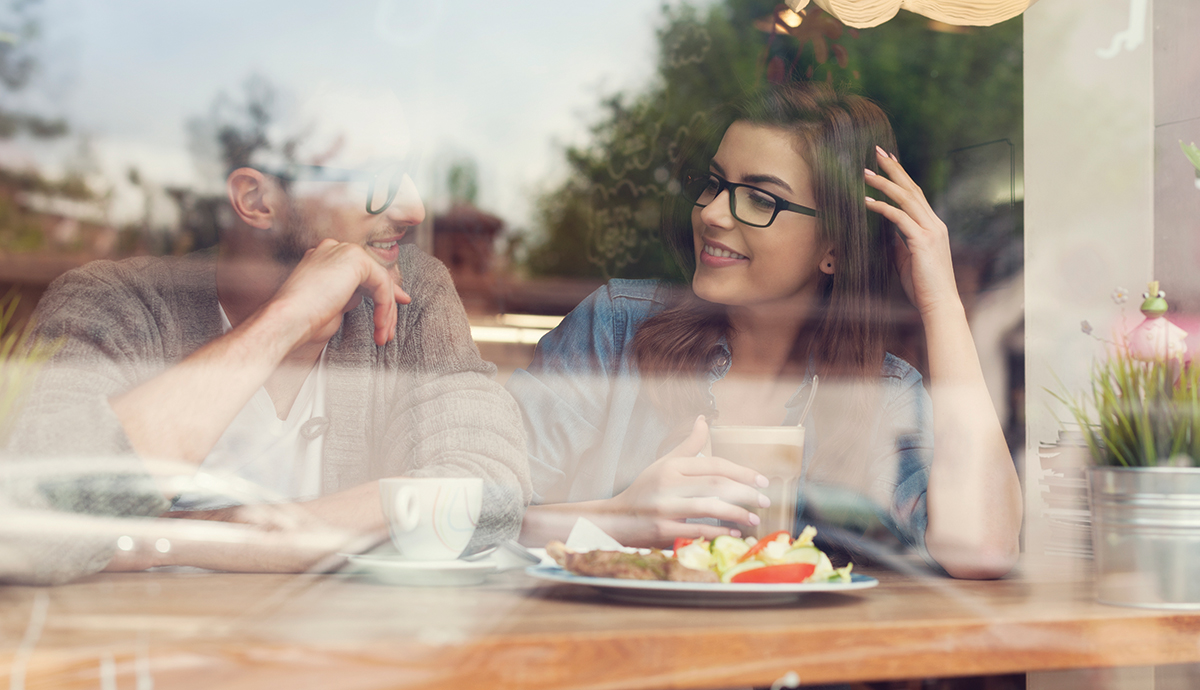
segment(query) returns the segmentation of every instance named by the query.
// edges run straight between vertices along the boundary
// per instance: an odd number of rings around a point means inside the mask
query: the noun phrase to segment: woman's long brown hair
[[[804,368],[810,360],[823,379],[879,377],[888,331],[887,302],[890,290],[890,245],[895,230],[891,223],[876,214],[868,214],[865,204],[864,168],[878,171],[874,147],[896,152],[894,134],[884,112],[874,102],[821,83],[811,82],[771,87],[738,103],[714,128],[721,135],[731,122],[741,121],[783,129],[793,135],[796,150],[812,169],[820,239],[833,248],[838,268],[832,276],[821,274],[817,302],[797,339],[791,357]],[[722,337],[734,337],[724,307],[700,300],[691,291],[683,290],[663,311],[642,323],[633,341],[638,368],[652,398],[675,424],[707,411],[705,391],[699,384]],[[662,228],[664,237],[689,277],[695,272],[695,257],[690,202],[678,195],[670,195],[665,204]],[[706,167],[720,137],[712,137],[699,154],[678,164]]]

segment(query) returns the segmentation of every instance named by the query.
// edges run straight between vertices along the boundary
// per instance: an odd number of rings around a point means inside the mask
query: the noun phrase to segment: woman
[[[883,111],[866,99],[837,92],[823,83],[778,87],[738,108],[706,169],[683,171],[680,196],[687,219],[669,209],[664,218],[665,236],[692,274],[690,291],[672,295],[664,285],[645,281],[613,281],[596,292],[541,341],[529,370],[515,372],[508,385],[524,412],[536,497],[525,518],[521,539],[533,545],[564,536],[578,516],[586,516],[627,544],[659,545],[677,538],[740,533],[736,525],[755,526],[766,478],[721,458],[697,456],[708,440],[704,415],[718,414],[723,425],[805,424],[806,430],[806,483],[847,487],[870,500],[890,531],[954,577],[1001,577],[1016,562],[1022,503],[1017,476],[986,389],[953,274],[947,230],[894,155],[894,136]],[[885,352],[888,316],[886,305],[893,265],[906,294],[919,311],[927,339],[931,395],[912,366]],[[812,418],[798,419],[813,373],[823,380]],[[893,203],[865,196],[871,189]]]

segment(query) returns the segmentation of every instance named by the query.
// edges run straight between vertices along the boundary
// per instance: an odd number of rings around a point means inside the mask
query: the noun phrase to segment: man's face
[[[285,263],[297,264],[307,251],[323,240],[330,239],[360,245],[395,277],[399,278],[396,264],[399,253],[399,243],[409,230],[423,221],[425,211],[416,188],[409,177],[405,176],[392,203],[382,213],[371,214],[366,211],[366,182],[335,183],[310,181],[299,181],[289,185],[286,217],[277,236],[275,249],[276,259]]]

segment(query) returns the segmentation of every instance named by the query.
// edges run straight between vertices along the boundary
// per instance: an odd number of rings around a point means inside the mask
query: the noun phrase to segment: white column
[[[1159,0],[1153,7],[1154,47],[1155,217],[1155,270],[1171,305],[1192,317],[1180,322],[1193,332],[1200,326],[1200,188],[1194,167],[1180,151],[1179,141],[1200,143],[1200,3],[1195,0]]]
[[[1109,296],[1118,285],[1135,294],[1124,307],[1129,314],[1137,314],[1137,299],[1154,271],[1154,38],[1147,19],[1152,9],[1146,0],[1047,0],[1033,5],[1024,17],[1026,389],[1027,393],[1026,492],[1026,556],[1029,567],[1040,563],[1045,539],[1039,479],[1038,442],[1055,440],[1060,420],[1070,417],[1044,389],[1082,391],[1087,385],[1090,363],[1103,350],[1081,331],[1080,322],[1087,319],[1099,334],[1107,334],[1120,312]]]

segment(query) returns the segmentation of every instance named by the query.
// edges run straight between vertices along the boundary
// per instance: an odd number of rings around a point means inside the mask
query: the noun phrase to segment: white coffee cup
[[[391,478],[379,480],[382,508],[387,520],[392,541],[403,557],[414,560],[450,560],[458,558],[466,547],[476,528],[481,510],[483,481],[479,478]]]

